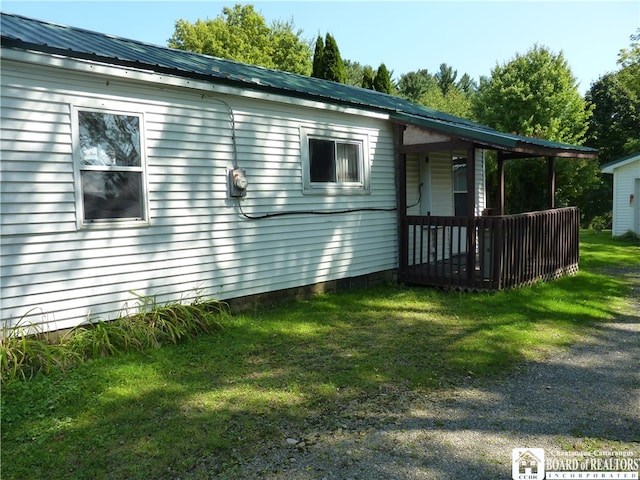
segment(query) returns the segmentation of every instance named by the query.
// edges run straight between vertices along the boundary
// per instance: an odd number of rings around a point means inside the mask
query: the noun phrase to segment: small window
[[[452,161],[453,163],[453,182],[454,204],[454,211],[455,216],[468,216],[468,205],[467,198],[468,200],[467,181],[467,159],[464,157],[453,157]]]
[[[78,201],[81,220],[81,225],[121,221],[147,222],[146,204],[146,192],[144,174],[144,155],[142,145],[142,115],[116,113],[77,109],[77,136],[76,151],[78,178]]]
[[[335,134],[314,131],[310,132],[303,128],[302,141],[302,148],[304,175],[304,192],[309,193],[327,193],[331,194],[368,193],[368,163],[364,160],[367,158],[368,144],[366,135],[351,135],[343,133]]]

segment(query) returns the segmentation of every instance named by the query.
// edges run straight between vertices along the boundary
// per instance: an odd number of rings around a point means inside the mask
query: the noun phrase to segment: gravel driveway
[[[586,331],[582,341],[541,361],[528,363],[509,376],[496,381],[470,381],[467,385],[425,396],[409,390],[396,389],[384,390],[364,403],[343,405],[333,414],[309,420],[302,431],[291,431],[249,462],[239,466],[232,478],[297,479],[467,479],[482,480],[511,479],[512,448],[544,448],[546,452],[623,451],[640,460],[640,271],[617,271],[635,285],[628,307],[618,313],[615,321],[598,325]]]

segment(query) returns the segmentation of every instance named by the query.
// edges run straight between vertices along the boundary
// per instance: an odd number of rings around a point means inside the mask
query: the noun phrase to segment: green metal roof
[[[296,97],[361,108],[367,110],[387,113],[395,122],[427,128],[452,135],[471,142],[523,155],[550,155],[594,158],[598,154],[596,149],[501,133],[486,126],[416,104],[398,97],[366,89],[241,63],[196,53],[173,49],[86,30],[42,21],[3,12],[0,18],[1,41],[3,47],[42,52],[132,68],[137,68],[167,74],[265,91]]]

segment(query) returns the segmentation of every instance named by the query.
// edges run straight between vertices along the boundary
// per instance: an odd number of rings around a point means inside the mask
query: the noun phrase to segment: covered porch
[[[539,280],[549,280],[577,272],[579,249],[579,212],[577,208],[562,208],[522,214],[502,216],[456,217],[405,215],[402,229],[405,234],[399,278],[406,283],[472,290],[497,290],[531,284]]]
[[[399,282],[465,290],[497,290],[529,285],[539,282],[578,272],[580,213],[577,207],[555,208],[555,158],[596,158],[597,150],[504,134],[480,127],[466,131],[445,131],[405,124],[398,126],[399,150],[398,180],[399,228]],[[505,216],[504,205],[505,161],[541,157],[547,162],[547,210]],[[484,160],[487,151],[497,151],[498,203],[487,209],[484,173]],[[448,154],[451,171],[450,187],[436,184],[448,181],[443,166]],[[522,192],[528,195],[542,194],[544,184],[538,192]],[[450,195],[449,208],[445,199]]]

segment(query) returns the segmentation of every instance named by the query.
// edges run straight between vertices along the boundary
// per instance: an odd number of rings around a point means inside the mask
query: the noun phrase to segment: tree
[[[367,65],[363,68],[362,75],[362,80],[361,87],[367,89],[374,90],[374,83],[375,75],[372,67]]]
[[[321,36],[318,36],[316,41],[315,48],[312,65],[312,72],[311,76],[317,78],[322,78],[323,72],[324,46],[324,42]]]
[[[301,38],[302,30],[294,31],[293,21],[284,22],[279,20],[268,26],[263,16],[254,10],[253,5],[236,5],[232,8],[224,7],[221,15],[212,20],[197,20],[194,24],[182,19],[176,21],[174,33],[168,42],[169,47],[196,52],[246,63],[300,74],[308,75],[311,69],[311,45]]]
[[[456,72],[442,63],[440,72],[433,76],[425,69],[401,75],[398,84],[399,95],[412,101],[446,113],[465,118],[473,119],[472,100],[475,90],[475,83],[468,74],[464,74],[459,83],[455,83]],[[443,85],[446,92],[443,92]]]
[[[271,47],[271,57],[275,69],[307,76],[311,67],[311,48],[310,43],[302,38],[302,30],[294,31],[294,27],[293,20],[285,21],[279,20],[275,20],[272,24],[269,40]]]
[[[632,83],[626,81],[625,76],[618,72],[607,74],[599,78],[591,87],[586,96],[586,100],[595,108],[589,124],[588,135],[588,144],[600,150],[599,158],[601,163],[606,163],[625,155],[640,150],[639,138],[640,126],[640,89],[634,91]]]
[[[640,28],[636,35],[632,35],[630,48],[621,50],[618,59],[619,70],[602,76],[592,84],[585,97],[588,103],[593,106],[593,115],[590,120],[587,135],[587,144],[599,149],[599,160],[601,165],[620,157],[640,151],[640,89]],[[581,209],[587,220],[604,214],[612,209],[612,176],[601,174],[599,183],[595,188],[584,194],[581,200]]]
[[[391,76],[387,68],[383,62],[379,67],[375,76],[373,80],[373,87],[376,91],[389,94],[393,94],[393,85],[391,80]]]
[[[640,28],[638,34],[630,36],[632,41],[630,48],[621,50],[617,62],[621,68],[616,72],[606,74],[599,78],[591,87],[586,96],[587,101],[594,107],[594,113],[589,124],[588,137],[588,144],[600,149],[600,163],[606,163],[622,156],[640,151]]]
[[[445,63],[440,65],[439,72],[435,74],[435,78],[441,91],[443,95],[447,96],[446,95],[451,88],[455,86],[455,80],[457,76],[457,70],[453,70],[453,68],[449,66]]]
[[[456,87],[466,93],[472,93],[476,91],[477,87],[476,83],[466,72],[458,82]]]
[[[446,94],[441,91],[439,86],[428,90],[422,97],[420,103],[436,110],[460,117],[464,118],[473,119],[472,98],[472,94],[464,92],[457,87],[449,88]]]
[[[490,79],[480,86],[474,105],[474,109],[479,120],[484,123],[504,132],[510,132],[555,141],[579,144],[584,140],[589,117],[591,113],[578,91],[576,81],[562,53],[555,54],[545,48],[536,46],[525,55],[517,54],[512,61],[502,66],[497,66],[492,70]]]
[[[430,90],[437,86],[435,80],[432,75],[430,75],[427,69],[422,69],[420,70],[406,73],[401,75],[398,84],[399,95],[404,98],[416,103],[420,103],[424,95]]]
[[[478,120],[500,131],[580,145],[584,140],[591,109],[579,94],[576,81],[562,53],[554,54],[546,48],[535,45],[526,55],[517,54],[513,60],[492,70],[490,78],[482,81],[474,101],[473,109]],[[538,159],[508,161],[505,166],[505,201],[507,212],[514,213],[546,208],[546,163]],[[576,204],[581,194],[597,183],[598,171],[596,162],[572,160],[559,160],[556,164],[557,170],[556,195],[557,205]],[[530,195],[531,191],[543,194]]]
[[[337,43],[331,34],[327,33],[325,37],[324,46],[320,63],[318,78],[320,78],[341,83],[346,83],[346,70],[338,48]],[[313,61],[316,62],[315,56]]]

